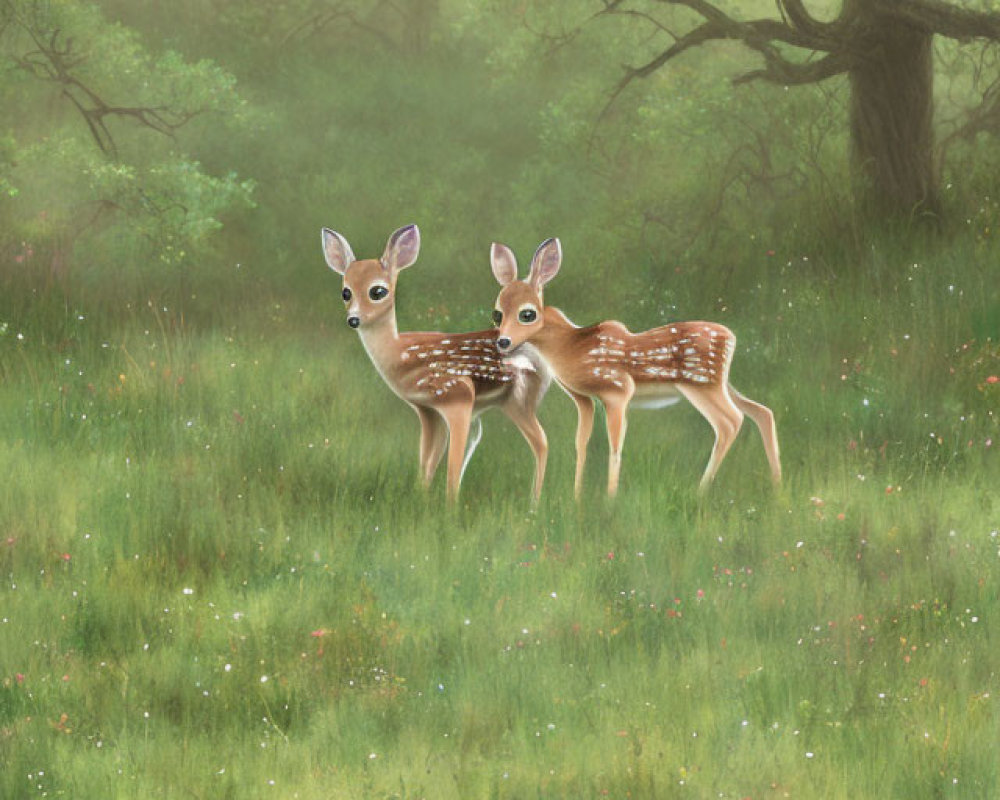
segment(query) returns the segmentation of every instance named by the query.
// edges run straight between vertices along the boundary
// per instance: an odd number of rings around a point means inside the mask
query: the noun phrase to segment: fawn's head
[[[503,244],[493,243],[491,250],[491,264],[494,275],[503,288],[497,298],[493,318],[498,330],[497,346],[503,352],[511,352],[537,334],[544,324],[543,314],[544,306],[542,296],[543,287],[558,273],[562,257],[561,245],[557,238],[551,238],[540,244],[533,257],[528,277],[523,281],[517,279],[517,263],[513,252]]]
[[[343,277],[342,295],[347,313],[347,324],[353,328],[366,326],[381,320],[394,311],[396,281],[399,272],[415,262],[419,253],[420,241],[419,231],[416,225],[410,225],[397,230],[391,235],[381,259],[356,260],[349,244],[343,236],[329,228],[323,228],[322,237],[324,254],[328,266]]]

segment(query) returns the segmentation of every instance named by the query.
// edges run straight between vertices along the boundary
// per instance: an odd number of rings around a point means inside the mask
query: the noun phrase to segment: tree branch
[[[328,26],[339,21],[344,21],[358,30],[371,36],[380,42],[387,50],[394,51],[399,50],[401,45],[382,29],[363,20],[359,19],[355,11],[342,1],[338,3],[328,3],[328,8],[313,15],[293,27],[278,43],[278,47],[282,48],[295,38],[301,34],[303,39],[308,39],[321,33]],[[391,10],[399,16],[403,13],[395,4],[389,3]],[[377,4],[375,11],[383,4]]]
[[[812,39],[821,40],[829,40],[838,38],[841,30],[847,22],[848,7],[846,3],[842,7],[841,15],[836,21],[827,23],[816,20],[805,8],[802,0],[776,0],[783,18],[790,22],[792,27]]]
[[[769,61],[764,69],[749,72],[733,79],[734,84],[744,84],[758,79],[773,83],[788,85],[799,85],[816,83],[845,72],[850,68],[850,58],[842,54],[832,53],[816,61],[797,63],[790,62],[784,59]]]
[[[959,40],[982,38],[1000,41],[1000,13],[976,11],[962,8],[942,0],[868,0],[885,13],[901,21],[932,33]]]
[[[58,44],[61,31],[58,27],[45,31],[32,27],[27,20],[17,20],[37,49],[12,59],[19,67],[33,76],[62,86],[61,94],[71,102],[83,118],[98,148],[113,160],[118,158],[117,146],[105,120],[110,117],[126,117],[134,119],[142,125],[163,135],[173,137],[175,131],[196,116],[204,112],[203,108],[185,110],[162,106],[118,106],[108,104],[101,96],[72,73],[72,68],[86,60],[81,57],[73,59],[73,39],[69,36],[63,45]]]
[[[1000,78],[985,89],[980,104],[976,107],[968,110],[965,115],[965,121],[941,139],[937,149],[937,158],[939,174],[943,169],[948,150],[955,143],[962,140],[969,141],[974,139],[979,133],[986,132],[996,135],[1000,133]]]
[[[633,9],[626,9],[620,8],[621,0],[617,0],[607,4],[604,10],[598,13],[602,15],[612,15],[633,17],[647,21],[654,27],[665,33],[675,40],[678,38],[677,34],[657,19],[651,14]]]
[[[760,19],[743,22],[734,20],[719,9],[704,0],[659,0],[665,3],[685,6],[699,13],[706,21],[679,38],[668,48],[642,66],[629,68],[614,90],[599,118],[603,118],[616,99],[633,80],[646,77],[689,49],[714,40],[737,40],[761,54],[765,60],[766,67],[736,78],[735,83],[744,83],[758,78],[778,83],[799,84],[816,82],[843,72],[849,67],[846,55],[833,52],[816,62],[796,63],[782,55],[775,45],[775,41],[805,49],[825,51],[834,49],[834,44],[829,38],[832,23],[818,23],[806,14],[800,0],[779,0],[782,8],[790,12],[789,17],[796,27],[771,19]],[[605,10],[610,13],[625,13],[617,8],[621,2],[614,2]]]

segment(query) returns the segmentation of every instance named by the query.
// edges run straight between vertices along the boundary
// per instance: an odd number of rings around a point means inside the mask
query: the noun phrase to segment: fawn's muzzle
[[[501,337],[497,339],[497,345],[500,350],[505,351],[510,348],[511,344],[511,339],[507,337]]]
[[[359,327],[360,323],[360,318],[356,316],[352,316],[347,319],[347,323],[351,328],[355,329]]]

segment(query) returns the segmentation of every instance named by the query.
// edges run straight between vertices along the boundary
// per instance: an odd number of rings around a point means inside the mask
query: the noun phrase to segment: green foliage
[[[221,126],[246,122],[245,105],[236,92],[234,78],[208,59],[190,63],[171,50],[155,55],[146,49],[136,31],[106,20],[97,6],[78,2],[35,3],[7,2],[2,51],[4,74],[18,77],[0,93],[0,105],[22,109],[20,114],[6,114],[12,125],[2,153],[0,212],[9,220],[4,243],[9,248],[27,243],[55,273],[69,269],[75,249],[89,251],[94,262],[106,257],[171,264],[185,263],[188,254],[202,251],[206,236],[220,227],[219,217],[233,209],[251,206],[252,180],[239,180],[233,172],[218,178],[203,171],[199,162],[178,150],[177,133],[204,117]],[[48,118],[24,111],[40,104],[57,111]]]

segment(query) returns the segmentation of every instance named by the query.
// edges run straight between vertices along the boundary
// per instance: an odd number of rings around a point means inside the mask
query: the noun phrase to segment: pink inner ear
[[[328,266],[339,274],[344,274],[347,268],[354,260],[354,256],[350,246],[344,238],[335,232],[324,228],[323,235],[323,243],[324,253]]]
[[[505,286],[517,279],[517,268],[516,259],[512,251],[504,245],[498,243],[494,243],[491,250],[491,265],[494,276],[501,285]]]
[[[557,238],[549,241],[540,247],[533,260],[530,278],[530,284],[540,292],[542,287],[555,276],[559,269],[561,262],[561,248]]]
[[[410,226],[395,233],[387,246],[387,250],[382,262],[384,266],[392,270],[401,270],[413,264],[418,257],[420,244],[419,232],[416,226]]]

